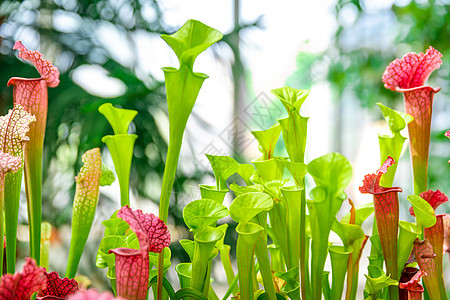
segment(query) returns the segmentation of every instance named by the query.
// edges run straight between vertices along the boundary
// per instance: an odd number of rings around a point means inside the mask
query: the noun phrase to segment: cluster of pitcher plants
[[[443,276],[443,256],[449,250],[450,214],[435,215],[435,209],[441,204],[448,205],[445,193],[426,189],[433,97],[440,89],[424,85],[432,71],[440,67],[442,55],[431,46],[425,53],[410,53],[388,65],[382,78],[386,88],[403,94],[406,113],[396,111],[379,103],[379,107],[391,132],[390,136],[379,135],[381,167],[361,179],[360,193],[373,194],[373,203],[357,208],[344,192],[353,174],[350,162],[340,153],[330,153],[305,163],[305,154],[308,118],[300,115],[300,110],[310,91],[285,87],[272,90],[286,110],[286,116],[268,129],[251,132],[259,144],[261,156],[250,163],[240,163],[229,156],[207,155],[215,178],[215,185],[199,185],[201,199],[188,203],[183,211],[184,222],[193,234],[194,240],[183,239],[179,242],[191,260],[174,266],[181,288],[175,292],[165,273],[171,268],[170,234],[166,225],[171,194],[186,124],[207,74],[193,72],[194,61],[199,54],[223,37],[220,32],[198,21],[190,20],[174,34],[161,36],[178,56],[179,68],[164,67],[169,120],[169,143],[159,205],[159,217],[129,206],[129,179],[134,143],[138,136],[128,133],[129,126],[138,112],[115,107],[107,102],[97,109],[110,123],[114,133],[101,139],[108,146],[120,187],[120,205],[110,219],[103,221],[104,236],[99,245],[95,265],[105,269],[114,294],[86,288],[74,279],[93,222],[101,185],[111,185],[116,176],[103,165],[99,147],[89,150],[81,156],[84,164],[77,176],[71,228],[72,232],[65,277],[49,270],[48,224],[41,222],[42,153],[47,114],[47,88],[59,86],[59,71],[38,52],[28,50],[18,41],[15,45],[20,58],[34,64],[42,77],[36,79],[12,78],[7,84],[13,86],[14,107],[0,119],[0,210],[0,233],[5,236],[7,274],[2,275],[0,286],[0,299],[128,299],[145,300],[152,292],[155,299],[285,299],[423,299],[448,299]],[[16,237],[22,176],[24,177],[29,222],[30,252],[22,271],[16,273]],[[392,187],[398,161],[407,144],[401,133],[408,126],[410,156],[412,161],[414,194],[404,197],[400,187]],[[224,242],[228,224],[218,222],[229,215],[237,224],[237,271],[233,268],[230,257],[230,246]],[[212,264],[221,262],[228,284],[225,295],[217,295],[212,285]],[[359,264],[363,250],[369,243],[370,253],[364,291],[358,290]],[[416,218],[413,223],[399,219],[399,194],[411,203],[410,214]],[[275,147],[281,135],[288,157],[275,156]],[[364,232],[361,226],[372,213],[374,217],[372,232]],[[349,203],[350,210],[338,221],[337,215],[345,201]],[[331,230],[339,236],[341,243],[331,245],[329,238]],[[233,198],[228,208],[222,203],[231,189]],[[305,184],[305,176],[311,176],[315,184],[311,189]],[[228,178],[236,173],[243,179],[231,184]],[[324,270],[327,258],[331,260],[331,271]],[[2,269],[4,251],[0,251],[0,271]],[[450,130],[445,135],[450,138]]]

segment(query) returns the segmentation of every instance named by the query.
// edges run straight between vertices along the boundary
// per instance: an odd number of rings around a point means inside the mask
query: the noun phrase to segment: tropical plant
[[[193,240],[184,239],[179,242],[191,260],[175,266],[181,288],[176,291],[166,275],[171,266],[168,211],[185,128],[199,91],[207,75],[192,71],[197,56],[222,37],[220,32],[198,21],[189,20],[178,32],[162,36],[175,52],[180,62],[179,68],[164,68],[170,125],[169,144],[161,193],[159,216],[129,207],[129,172],[134,143],[139,137],[128,133],[128,127],[136,115],[135,111],[116,108],[106,103],[98,109],[110,122],[116,135],[103,138],[112,156],[120,183],[121,207],[103,224],[105,228],[96,259],[97,267],[108,269],[106,275],[118,299],[146,300],[150,286],[156,299],[220,299],[212,285],[212,266],[218,254],[228,281],[228,289],[221,299],[227,299],[232,295],[244,300],[263,299],[342,299],[355,299],[362,294],[358,291],[359,263],[365,246],[370,239],[371,247],[364,299],[421,299],[423,295],[430,299],[446,299],[443,275],[443,252],[450,235],[447,231],[449,215],[435,215],[435,208],[449,200],[440,190],[427,190],[427,149],[430,139],[431,98],[436,89],[422,86],[433,70],[439,67],[441,54],[431,47],[426,53],[411,53],[389,64],[383,77],[386,87],[407,93],[406,110],[411,114],[400,113],[379,104],[393,136],[380,136],[381,168],[363,178],[359,192],[373,194],[373,204],[357,208],[345,192],[354,172],[349,160],[340,153],[330,153],[306,162],[305,157],[308,119],[299,113],[310,91],[285,87],[271,90],[285,108],[287,116],[268,129],[252,132],[260,145],[261,157],[253,161],[253,165],[239,162],[229,156],[207,155],[216,181],[216,186],[200,185],[201,199],[192,201],[183,208],[183,220],[193,235]],[[36,299],[89,299],[112,298],[111,294],[100,295],[95,291],[83,291],[75,277],[82,253],[91,228],[98,200],[100,185],[109,184],[114,180],[113,173],[102,166],[99,147],[86,152],[82,157],[84,164],[77,177],[72,223],[72,236],[65,279],[39,266],[38,259],[28,258],[21,273],[3,275],[0,284],[0,299],[31,299],[36,292]],[[0,155],[0,192],[17,186],[4,184],[6,173],[19,171],[22,161],[20,150],[29,126],[34,119],[19,103],[0,123],[0,138],[6,142]],[[399,187],[391,187],[395,174],[394,166],[401,157],[405,139],[399,132],[408,125],[414,177],[415,194],[407,197],[412,206],[410,212],[416,219],[415,224],[400,220]],[[37,52],[31,52],[17,42],[21,54],[36,64],[43,77],[35,80],[22,80],[28,89],[16,87],[16,99],[28,99],[33,95],[46,96],[46,87],[56,84],[57,70]],[[229,215],[237,225],[237,275],[233,270],[229,257],[230,247],[224,240],[229,226],[220,222]],[[31,227],[35,220],[30,217],[30,241],[32,257],[41,242]],[[373,212],[375,219],[371,237],[362,229],[362,225]],[[288,157],[277,156],[274,150],[281,134]],[[347,201],[351,211],[338,220],[338,213]],[[338,235],[343,244],[331,244],[329,238],[332,231]],[[38,120],[46,114],[28,106]],[[332,283],[325,267],[330,254]],[[236,173],[243,180],[229,184],[229,178]],[[28,201],[29,211],[38,211],[35,201]],[[231,190],[234,195],[229,206],[224,198]],[[37,157],[24,155],[25,167],[28,160],[35,161]],[[307,175],[313,179],[313,187],[305,184]],[[30,133],[30,142],[41,137]],[[25,93],[31,89],[40,93]],[[37,166],[33,171],[42,174]],[[26,196],[35,199],[30,191]],[[20,81],[13,79],[13,83],[20,85]]]

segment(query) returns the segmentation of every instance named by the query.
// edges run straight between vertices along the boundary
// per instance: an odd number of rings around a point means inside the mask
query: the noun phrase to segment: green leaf
[[[105,231],[104,235],[107,236],[112,235],[125,236],[125,233],[128,231],[129,227],[128,223],[122,219],[121,218],[117,218],[117,210],[111,217],[110,219],[106,220],[105,219],[102,223],[105,227]]]
[[[370,238],[370,242],[372,246],[370,256],[368,257],[369,261],[369,265],[368,269],[369,273],[369,276],[374,278],[379,276],[378,269],[382,268],[384,259],[382,250],[381,245],[380,239],[378,234],[373,234]],[[372,268],[369,267],[372,266]]]
[[[163,278],[163,283],[162,285],[166,291],[169,298],[169,300],[174,300],[181,299],[175,293],[173,288],[170,283],[166,278]],[[157,283],[157,276],[153,276],[149,283],[149,287]]]
[[[114,249],[118,248],[127,247],[127,244],[124,237],[116,236],[105,236],[101,241],[97,254],[96,261],[96,266],[100,268],[113,268],[115,265],[115,256],[113,253],[109,254],[108,252],[110,249]]]
[[[264,187],[260,184],[257,184],[245,186],[240,186],[235,183],[233,183],[230,185],[230,189],[234,192],[236,196],[238,196],[245,193],[253,192],[257,192],[261,193],[264,191]]]
[[[378,299],[378,293],[383,289],[390,286],[398,286],[398,281],[395,280],[390,278],[390,276],[387,276],[383,273],[384,274],[379,277],[375,278],[368,277],[370,276],[365,275],[366,279],[367,279],[365,288],[364,293],[368,295],[374,299]]]
[[[304,187],[304,178],[307,173],[307,165],[303,163],[297,162],[293,162],[285,160],[284,163],[285,167],[286,167],[293,177],[296,185],[298,188],[303,189]]]
[[[216,246],[217,249],[222,250],[227,247],[229,247],[229,245],[224,244],[224,241],[227,229],[229,224],[225,223],[221,225],[216,227],[218,230],[222,231],[223,235],[221,239],[217,241]]]
[[[191,261],[192,261],[194,254],[194,249],[195,245],[194,241],[186,239],[183,239],[179,241],[181,246],[185,250],[189,257]]]
[[[351,246],[352,246],[354,242],[365,237],[364,232],[359,225],[343,223],[335,219],[335,221],[332,226],[331,230],[337,234],[341,239],[346,249]]]
[[[306,146],[307,132],[307,126],[308,118],[303,117],[296,113],[286,118],[278,120],[282,130],[284,143],[290,159],[294,162],[304,162],[304,155]]]
[[[217,190],[217,187],[215,186],[201,184],[199,185],[201,197],[203,199],[210,199],[215,201],[221,204],[223,201],[226,195],[229,191],[228,189],[221,190]]]
[[[258,141],[259,143],[259,149],[263,154],[263,160],[266,160],[272,158],[274,154],[275,147],[279,138],[281,131],[281,127],[278,125],[280,124],[276,124],[270,128],[266,130],[258,131],[253,131],[251,132]]]
[[[178,31],[171,35],[161,35],[161,37],[173,50],[177,56],[181,64],[186,64],[193,71],[193,65],[196,58],[200,53],[204,51],[213,44],[222,39],[223,35],[218,31],[196,20],[191,19],[186,22]]]
[[[192,272],[191,287],[203,292],[209,289],[210,276],[206,274],[210,274],[210,270],[211,266],[210,260],[215,257],[218,253],[217,249],[215,249],[215,244],[223,238],[224,232],[216,228],[208,227],[201,231],[197,231],[195,235],[194,234],[195,246],[194,255],[192,259]]]
[[[175,295],[174,299],[186,299],[184,298],[199,300],[208,300],[208,299],[204,294],[197,290],[193,288],[182,288],[175,293]]]
[[[234,221],[239,222],[247,222],[260,213],[264,211],[269,211],[273,206],[273,201],[270,196],[264,193],[252,192],[249,193],[241,194],[234,199],[230,206],[229,211],[231,216]]]
[[[216,179],[217,190],[227,190],[226,180],[232,175],[238,171],[239,165],[234,159],[228,156],[217,156],[206,154],[207,157],[210,162],[212,168]]]
[[[193,201],[186,205],[183,211],[183,218],[186,224],[190,229],[195,230],[201,230],[210,225],[215,224],[219,220],[229,215],[227,208],[221,204],[213,200],[207,199],[202,199]]]
[[[336,153],[331,153],[316,159],[309,163],[307,168],[308,172],[315,180],[316,187],[311,190],[310,195],[312,200],[307,201],[310,217],[312,241],[311,248],[312,257],[311,270],[312,296],[315,300],[321,298],[322,282],[322,275],[325,262],[327,255],[329,234],[333,224],[335,221],[335,217],[347,196],[344,192],[352,177],[352,169],[350,164],[346,158],[340,154]]]
[[[127,134],[128,132],[129,126],[132,121],[137,115],[137,111],[133,110],[117,108],[110,103],[106,103],[99,106],[98,110],[108,121],[113,129],[115,135],[122,134]]]
[[[288,113],[295,111],[299,111],[301,106],[306,99],[310,92],[310,90],[295,89],[288,87],[284,87],[280,88],[271,90],[271,93],[277,97],[282,103],[286,109]]]
[[[329,276],[330,272],[326,271],[324,271],[322,275],[322,282],[323,290],[322,290],[325,300],[330,300],[331,298],[332,300],[331,295],[332,290],[330,289]],[[338,299],[337,297],[336,299]]]
[[[189,20],[175,33],[171,35],[162,35],[162,37],[174,51],[180,62],[179,69],[168,67],[163,68],[164,73],[169,120],[169,142],[161,192],[159,211],[159,216],[163,221],[167,221],[169,207],[170,197],[175,177],[184,133],[189,116],[191,113],[199,92],[205,79],[209,77],[205,74],[193,72],[193,65],[196,57],[214,43],[222,38],[222,34],[216,30],[198,21],[193,20]]]
[[[129,205],[129,179],[134,145],[137,135],[121,134],[116,135],[110,135],[102,137],[102,142],[106,144],[110,152],[114,164],[120,187],[121,201],[121,206]]]
[[[418,227],[421,232],[423,228],[427,228],[433,226],[436,222],[436,218],[434,210],[430,204],[425,200],[419,196],[415,195],[411,195],[407,197],[408,201],[412,204],[416,218],[416,222]]]
[[[403,115],[399,112],[381,104],[382,103],[377,103],[392,133],[399,132],[405,128],[407,123]]]
[[[388,156],[390,156],[395,160],[393,161],[398,162],[405,149],[404,145],[406,140],[401,134],[396,132],[392,137],[381,135],[378,136],[380,151],[380,161],[384,162]],[[387,169],[387,172],[382,176],[380,181],[380,185],[386,187],[392,187],[394,179],[398,164],[396,163]]]
[[[353,251],[353,249],[351,246],[347,248],[347,247],[331,245],[330,244],[329,248],[332,270],[332,288],[330,293],[331,297],[330,299],[341,299],[342,294],[344,285],[345,277],[346,272],[347,274],[347,267],[349,256]]]
[[[398,162],[401,155],[402,155],[406,138],[401,135],[400,131],[406,127],[406,124],[412,121],[411,116],[394,110],[377,102],[377,104],[380,108],[387,123],[392,133],[392,136],[379,135],[380,155],[380,159],[383,163],[389,155],[396,161],[394,162]],[[382,177],[380,181],[380,185],[386,187],[392,187],[398,164],[395,164],[389,168],[387,172]]]
[[[264,178],[260,175],[258,171],[253,174],[252,178],[252,182],[262,185],[264,188],[264,192],[271,196],[273,198],[280,199],[281,197],[281,193],[280,188],[284,186],[289,180],[290,179],[284,179],[268,180]]]
[[[166,271],[170,268],[171,264],[171,251],[169,247],[165,247],[163,251],[164,251],[164,262],[163,267],[164,271]],[[149,261],[153,266],[157,266],[158,264],[158,253],[149,252]]]
[[[183,288],[189,287],[191,286],[192,270],[192,263],[180,263],[175,267],[175,271],[177,272],[179,279],[180,283],[180,287]]]
[[[242,178],[245,182],[247,185],[251,185],[252,183],[250,179],[254,172],[254,168],[253,165],[249,164],[239,164],[239,166],[237,172]]]
[[[112,184],[115,180],[115,176],[113,172],[112,171],[108,169],[106,165],[102,163],[102,167],[100,181],[100,186],[108,186]]]
[[[264,300],[268,299],[267,294],[268,293],[264,293],[260,294],[257,298],[257,300]],[[279,300],[285,300],[285,296],[284,298],[281,294],[276,293],[276,299]]]
[[[300,298],[300,294],[299,289],[300,291],[299,276],[299,268],[297,267],[293,267],[295,268],[292,268],[286,272],[276,272],[273,277],[277,277],[286,281],[286,285],[283,287],[282,291],[286,293],[289,297],[291,299],[298,299]],[[298,298],[296,297],[298,294]]]
[[[399,235],[397,243],[397,250],[398,248],[397,254],[398,260],[397,258],[398,270],[398,278],[400,278],[405,265],[409,258],[411,254],[414,245],[414,241],[419,234],[421,234],[421,230],[417,226],[417,225],[400,219],[399,224]]]
[[[283,159],[279,157],[276,157],[266,160],[257,159],[252,161],[252,162],[255,166],[258,173],[263,179],[267,181],[272,180],[279,180],[281,179],[283,175],[284,167]]]
[[[71,230],[71,238],[66,271],[66,277],[72,278],[76,275],[79,263],[95,216],[99,195],[99,188],[102,162],[101,161],[100,148],[94,148],[85,152],[82,157],[83,165],[80,171],[76,177],[76,190],[73,203]]]
[[[317,185],[325,186],[329,192],[333,191],[333,196],[337,195],[341,195],[350,182],[353,173],[351,165],[347,159],[342,155],[338,153],[330,153],[316,159],[312,161],[308,164],[307,169],[308,173],[313,177]]]
[[[374,212],[374,208],[373,203],[369,203],[355,210],[355,224],[359,226],[363,226],[362,225],[370,215]],[[350,218],[350,212],[343,217],[342,218],[340,222],[343,223],[347,223],[348,225]]]
[[[254,284],[252,275],[254,266],[254,252],[257,240],[261,238],[264,228],[257,224],[244,221],[240,222],[236,228],[236,232],[239,234],[237,242],[237,262],[241,299],[253,299],[254,293],[253,284]]]

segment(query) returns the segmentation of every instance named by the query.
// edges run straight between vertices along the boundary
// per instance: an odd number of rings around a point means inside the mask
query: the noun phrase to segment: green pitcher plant
[[[28,134],[30,124],[36,120],[36,118],[24,110],[19,103],[5,116],[0,117],[0,125],[1,151],[4,155],[0,204],[5,213],[5,218],[3,222],[3,212],[1,215],[2,220],[0,223],[0,236],[6,235],[6,263],[8,273],[15,273],[16,255],[17,229],[21,186],[23,166],[23,147],[29,140]],[[3,251],[0,252],[2,257],[0,264],[3,265]],[[16,159],[21,160],[16,169]]]

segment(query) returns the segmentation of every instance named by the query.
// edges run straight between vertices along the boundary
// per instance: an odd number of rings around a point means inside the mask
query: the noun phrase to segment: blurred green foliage
[[[101,26],[107,26],[120,34],[129,49],[136,51],[136,34],[140,32],[158,35],[174,29],[164,27],[161,17],[161,11],[156,1],[121,1],[99,0],[79,1],[71,0],[27,1],[1,1],[0,6],[0,109],[3,115],[12,105],[12,88],[6,86],[7,81],[13,76],[34,78],[39,75],[33,67],[17,58],[12,48],[15,40],[22,39],[29,50],[38,49],[60,69],[60,86],[49,90],[49,101],[44,153],[43,219],[58,227],[69,223],[72,212],[72,201],[75,190],[74,178],[81,166],[81,156],[88,148],[101,147],[103,152],[107,147],[100,141],[102,137],[113,132],[107,121],[98,111],[99,105],[109,102],[117,106],[138,111],[131,130],[139,136],[135,145],[130,180],[130,188],[140,199],[144,198],[159,202],[159,188],[162,178],[167,145],[157,125],[157,115],[167,115],[164,83],[156,79],[150,74],[143,74],[140,70],[137,55],[129,61],[120,61],[98,39],[97,29]],[[110,77],[120,80],[127,88],[121,96],[107,99],[91,94],[74,82],[72,71],[84,65],[100,65]],[[202,172],[185,174],[181,169],[177,174],[173,195],[174,200],[170,215],[175,225],[184,225],[182,218],[182,205],[178,205],[179,196],[185,194],[185,182],[198,181]],[[119,208],[119,198],[111,199],[101,193],[97,215],[98,219],[107,219],[113,211]],[[80,273],[87,274],[95,281],[103,279],[95,265],[95,260],[90,259],[81,264]],[[56,26],[54,22],[58,14],[76,21],[74,26]],[[95,257],[99,241],[87,245],[85,257]],[[65,265],[54,261],[52,267],[61,272]],[[21,219],[26,221],[26,210],[21,208]],[[27,255],[25,251],[18,255]],[[109,156],[103,155],[104,160]]]
[[[156,2],[141,1],[85,1],[58,0],[54,1],[3,1],[0,6],[0,13],[3,17],[2,38],[0,46],[0,96],[0,107],[3,112],[12,105],[12,88],[6,87],[6,82],[12,76],[37,77],[37,72],[30,66],[13,57],[12,46],[16,39],[34,37],[35,44],[26,44],[29,49],[40,49],[48,59],[53,59],[61,72],[61,83],[56,89],[49,89],[49,103],[44,155],[44,174],[49,174],[44,183],[43,208],[44,219],[58,226],[67,222],[71,214],[71,204],[53,206],[57,203],[53,199],[62,195],[60,190],[71,189],[67,199],[72,199],[74,182],[66,183],[59,182],[57,176],[66,171],[71,171],[74,176],[81,165],[81,154],[91,148],[100,146],[104,149],[100,139],[105,135],[111,134],[112,130],[105,119],[97,111],[98,107],[105,102],[110,102],[114,105],[139,111],[132,131],[140,137],[136,142],[131,178],[132,187],[140,195],[157,202],[160,195],[147,188],[149,179],[157,180],[162,176],[167,145],[156,125],[155,114],[166,111],[164,85],[149,74],[142,75],[137,72],[139,61],[124,62],[116,60],[99,40],[95,33],[98,26],[110,26],[122,34],[130,49],[136,49],[134,34],[140,30],[157,34],[165,32],[161,23],[161,12]],[[107,99],[90,94],[74,82],[70,72],[83,65],[101,65],[107,72],[110,77],[118,79],[127,87],[125,93],[118,97]],[[61,28],[53,26],[54,18],[57,14],[76,19],[76,25]],[[180,172],[177,179],[180,185],[175,188],[175,196],[188,176]],[[67,162],[65,170],[60,170],[64,160]],[[149,20],[148,11],[152,12]]]
[[[336,29],[327,49],[321,53],[299,53],[297,61],[297,69],[287,81],[288,85],[298,88],[307,88],[317,82],[324,81],[329,82],[336,105],[334,110],[335,134],[335,151],[339,151],[347,155],[342,134],[349,116],[345,116],[357,103],[372,114],[375,119],[382,119],[382,115],[375,103],[380,102],[396,110],[404,111],[403,95],[385,88],[381,79],[386,66],[396,58],[400,58],[408,52],[423,52],[431,45],[443,54],[441,68],[432,74],[427,84],[436,87],[441,85],[442,89],[435,97],[433,113],[432,136],[429,166],[429,187],[434,189],[450,187],[450,167],[446,163],[450,154],[450,148],[443,135],[450,126],[450,119],[446,116],[450,115],[450,92],[448,81],[450,77],[450,2],[446,0],[403,0],[381,1],[359,0],[338,0],[335,7]]]

